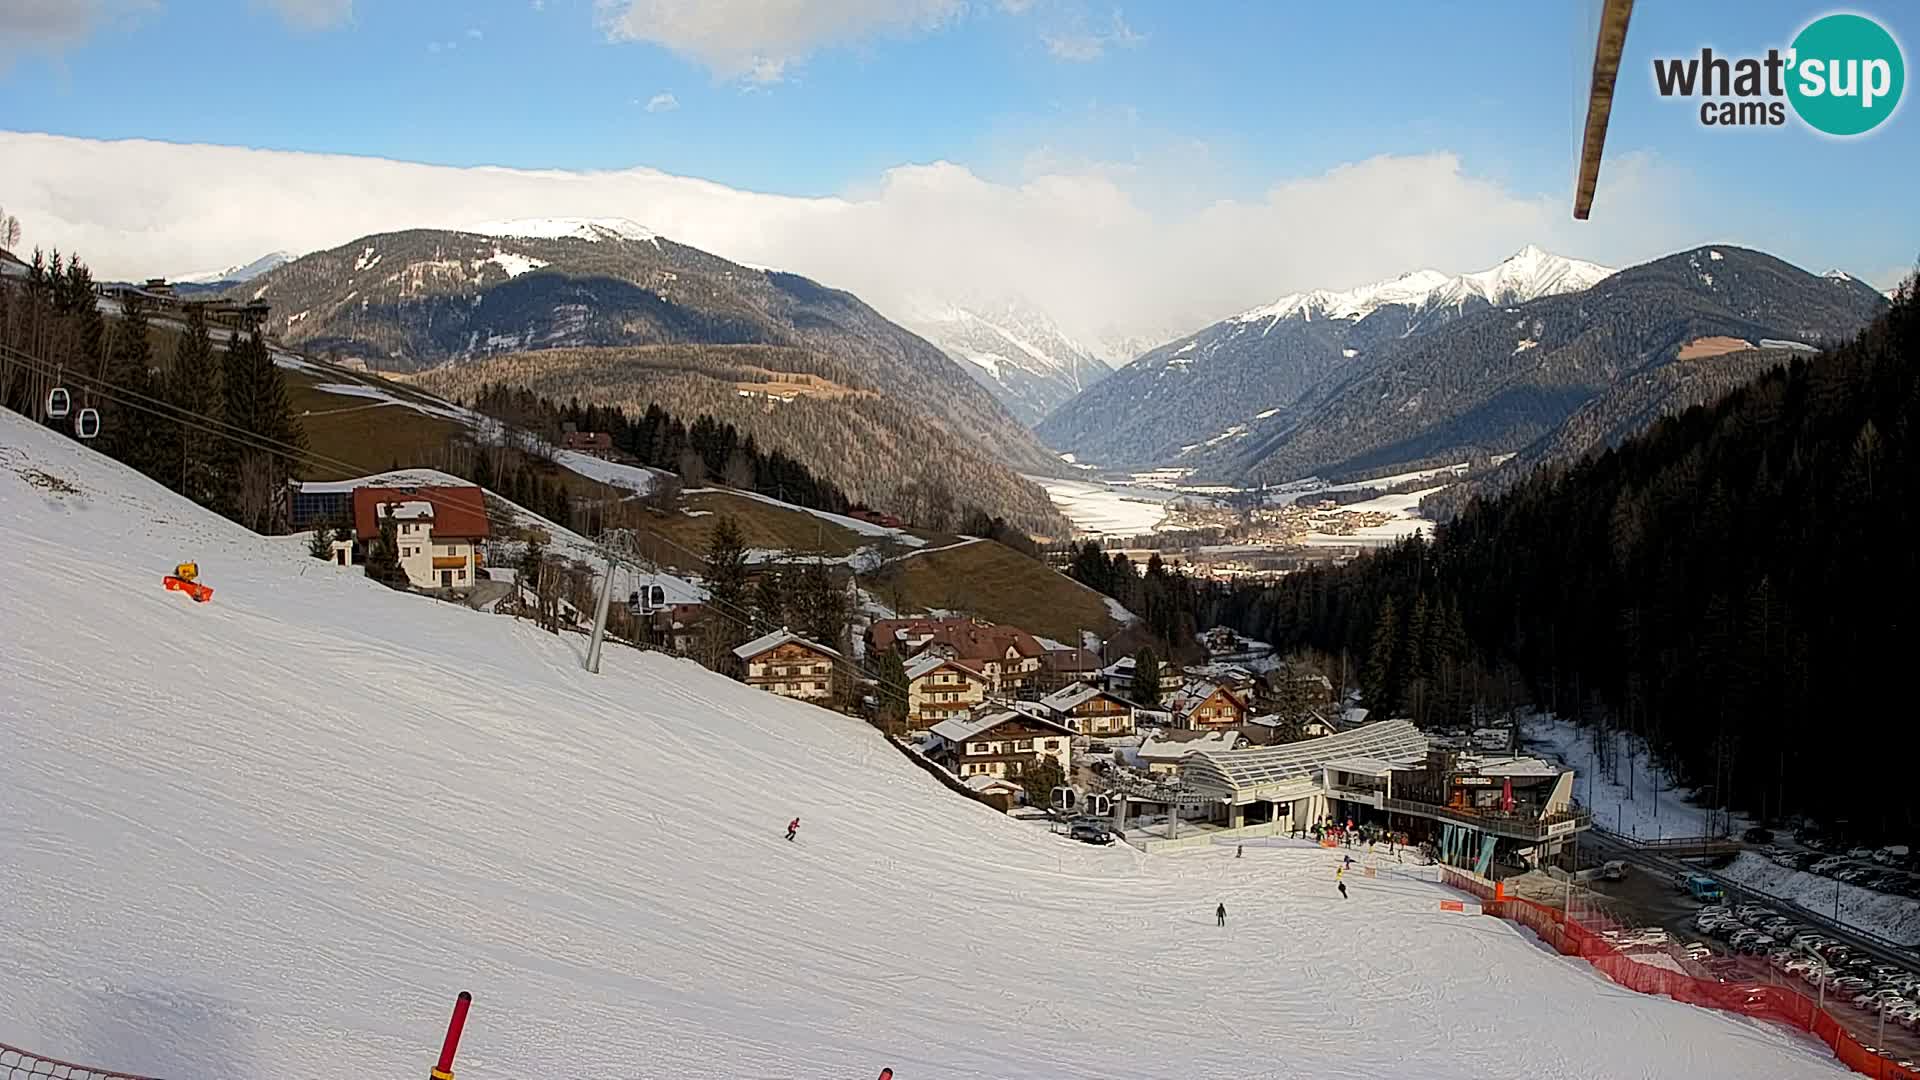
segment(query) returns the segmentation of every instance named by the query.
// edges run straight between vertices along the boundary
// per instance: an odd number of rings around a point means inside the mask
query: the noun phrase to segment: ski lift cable
[[[246,448],[273,454],[291,461],[333,467],[353,476],[373,475],[376,470],[249,431],[227,423],[196,416],[168,402],[122,387],[104,378],[68,372],[106,400],[167,421],[177,423]],[[873,672],[844,658],[835,662],[837,667],[874,683],[882,691],[904,702],[909,697],[903,688],[890,687]],[[710,596],[707,606],[740,627],[751,630],[756,628],[750,612],[713,602]],[[1,352],[43,373],[53,373],[55,365],[1,344]],[[708,558],[651,529],[639,530],[705,563]],[[612,551],[604,545],[596,545],[597,550],[610,555]]]
[[[246,448],[274,454],[293,461],[353,471],[361,466],[288,443],[222,421],[200,416],[173,404],[121,386],[103,378],[69,370],[62,372],[54,365],[5,346],[0,346],[0,353],[43,374],[59,373],[87,386],[92,392],[113,403],[235,443]]]
[[[833,663],[844,672],[849,672],[873,683],[883,691],[903,702],[911,699],[904,688],[889,687],[876,673],[844,657]],[[720,604],[709,595],[707,606],[741,627],[751,630],[757,628],[752,613],[730,604]],[[631,531],[644,533],[704,564],[710,561],[704,554],[693,550],[652,529],[638,527]],[[602,545],[600,549],[608,558],[620,561],[611,548]]]

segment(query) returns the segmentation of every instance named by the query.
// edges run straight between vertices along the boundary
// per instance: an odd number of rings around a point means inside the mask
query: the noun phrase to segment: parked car
[[[1764,827],[1755,826],[1746,830],[1743,836],[1743,840],[1748,843],[1763,844],[1771,843],[1774,839],[1774,834],[1771,830]]]
[[[1600,866],[1599,877],[1604,880],[1613,881],[1623,880],[1627,874],[1627,864],[1621,860],[1608,860]]]
[[[1773,936],[1786,940],[1791,938],[1798,928],[1792,920],[1784,916],[1774,916],[1761,921],[1757,928]]]
[[[1847,975],[1841,975],[1828,982],[1828,989],[1841,995],[1858,994],[1871,988],[1873,984],[1868,980],[1857,976]]]
[[[1115,839],[1110,829],[1103,823],[1076,821],[1070,827],[1069,836],[1074,840],[1097,845],[1105,845],[1113,843]]]
[[[1920,1003],[1910,1003],[1887,1010],[1887,1018],[1889,1022],[1897,1023],[1910,1030],[1920,1029]]]
[[[1792,949],[1776,946],[1767,951],[1767,956],[1770,966],[1777,970],[1783,970],[1798,957]]]
[[[1691,942],[1684,948],[1683,953],[1687,959],[1697,962],[1705,961],[1713,956],[1713,951],[1710,945],[1704,942]]]
[[[1756,934],[1752,937],[1745,938],[1735,942],[1736,951],[1748,955],[1757,955],[1767,952],[1775,946],[1775,940],[1763,934]]]
[[[1797,955],[1780,966],[1785,973],[1801,976],[1819,969],[1820,965],[1814,960],[1801,955]]]
[[[1743,903],[1733,908],[1733,915],[1742,922],[1750,925],[1764,918],[1772,917],[1775,913],[1770,909],[1762,905],[1747,903]]]
[[[1884,1007],[1890,1008],[1899,1005],[1911,1005],[1912,1001],[1901,996],[1899,990],[1881,989],[1868,991],[1855,996],[1852,1003],[1857,1007],[1869,1011],[1877,1011]]]

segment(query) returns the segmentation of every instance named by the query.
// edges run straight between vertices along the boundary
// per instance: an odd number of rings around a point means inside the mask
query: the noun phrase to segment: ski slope
[[[457,990],[477,998],[456,1070],[460,1078],[761,1078],[971,1078],[1364,1077],[1829,1077],[1846,1075],[1822,1047],[1785,1032],[1619,989],[1503,922],[1437,912],[1438,887],[1349,877],[1351,901],[1333,892],[1332,859],[1317,849],[1266,847],[1156,857],[1074,844],[951,795],[856,721],[760,694],[671,659],[610,646],[601,677],[580,670],[583,640],[380,587],[304,555],[301,538],[259,539],[12,413],[0,413],[0,571],[8,580],[0,671],[0,1043],[179,1080],[423,1076]],[[160,588],[160,575],[190,557],[215,595],[203,606]],[[799,841],[780,839],[797,813]]]

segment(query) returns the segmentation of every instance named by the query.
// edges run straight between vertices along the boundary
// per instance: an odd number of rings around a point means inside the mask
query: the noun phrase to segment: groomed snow
[[[430,1063],[456,990],[476,995],[456,1073],[464,1077],[870,1077],[889,1065],[902,1080],[1028,1076],[1146,1080],[1177,1076],[1662,1077],[1847,1077],[1823,1046],[1778,1029],[1620,989],[1505,922],[1437,911],[1437,885],[1349,877],[1349,901],[1332,890],[1333,859],[1318,849],[1256,846],[1155,857],[1076,844],[949,793],[859,722],[762,694],[661,655],[610,647],[600,677],[581,671],[581,639],[384,588],[305,556],[300,538],[257,538],[54,434],[0,415],[0,566],[11,580],[8,621],[34,629],[0,649],[0,950],[0,1039],[69,1059],[194,1080],[415,1075]],[[156,580],[180,558],[196,558],[214,601],[196,605]],[[780,839],[797,813],[799,841]]]
[[[582,453],[555,448],[550,452],[556,463],[584,477],[639,494],[649,494],[656,488],[664,474],[657,470],[609,461]]]

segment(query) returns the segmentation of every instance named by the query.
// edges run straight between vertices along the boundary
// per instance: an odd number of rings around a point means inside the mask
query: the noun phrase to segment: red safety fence
[[[0,1044],[0,1080],[29,1080],[33,1078],[52,1078],[56,1080],[152,1080],[152,1078],[96,1067],[80,1065],[36,1055],[5,1044]]]
[[[1441,877],[1448,885],[1480,897],[1483,912],[1526,926],[1562,954],[1586,960],[1612,982],[1642,993],[1667,996],[1684,1003],[1736,1013],[1808,1031],[1828,1045],[1843,1065],[1877,1080],[1920,1080],[1920,1070],[1905,1067],[1855,1038],[1837,1019],[1814,1000],[1793,987],[1763,981],[1719,978],[1709,974],[1694,974],[1701,966],[1664,951],[1622,951],[1622,946],[1603,935],[1613,921],[1597,910],[1572,919],[1565,911],[1522,898],[1504,897],[1487,880],[1445,867]]]

